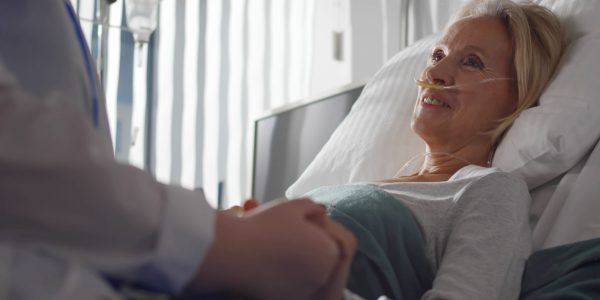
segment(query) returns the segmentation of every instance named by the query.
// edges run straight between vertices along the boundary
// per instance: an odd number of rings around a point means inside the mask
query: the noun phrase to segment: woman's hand
[[[221,211],[229,214],[235,216],[243,216],[243,214],[259,206],[258,202],[255,198],[251,198],[244,201],[243,206],[235,205],[230,207],[226,209],[221,210]]]
[[[340,299],[347,272],[354,249],[354,239],[345,229],[327,218],[325,208],[307,199],[301,199],[282,202],[271,202],[246,213],[240,218],[224,212],[217,212],[216,234],[214,242],[190,288],[205,291],[232,291],[260,299],[315,299],[315,294],[322,299]]]

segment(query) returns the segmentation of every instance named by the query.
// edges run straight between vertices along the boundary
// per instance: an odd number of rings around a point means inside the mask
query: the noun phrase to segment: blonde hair
[[[518,3],[508,0],[473,0],[464,5],[454,17],[453,23],[463,20],[485,16],[494,16],[500,18],[506,26],[514,46],[513,66],[516,78],[518,101],[517,107],[512,114],[500,120],[497,127],[490,132],[493,144],[496,144],[517,118],[524,110],[537,104],[539,97],[552,77],[560,59],[563,48],[563,36],[559,18],[547,8],[530,2]]]

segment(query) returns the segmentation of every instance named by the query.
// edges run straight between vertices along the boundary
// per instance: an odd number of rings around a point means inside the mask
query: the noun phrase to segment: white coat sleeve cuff
[[[2,242],[0,246],[0,299],[44,299],[49,300],[72,299],[124,299],[115,293],[102,277],[94,271],[83,266],[74,261],[70,261],[40,249],[20,247]]]
[[[215,211],[206,201],[202,191],[193,191],[171,186],[165,186],[167,203],[165,209],[165,213],[158,243],[158,256],[154,263],[158,268],[162,270],[168,279],[168,289],[178,293],[192,278],[198,270],[214,239],[215,223]]]

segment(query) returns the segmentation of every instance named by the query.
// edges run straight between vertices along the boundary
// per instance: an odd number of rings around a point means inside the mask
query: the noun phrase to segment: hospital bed
[[[530,218],[533,231],[535,253],[531,258],[523,282],[530,289],[521,296],[528,299],[600,299],[600,109],[598,78],[600,78],[600,59],[595,57],[600,48],[600,1],[545,0],[537,2],[550,8],[562,19],[566,38],[565,51],[556,75],[542,96],[539,105],[524,112],[509,131],[497,149],[493,162],[494,166],[523,178],[529,186],[532,198]],[[417,90],[413,80],[424,67],[427,55],[437,36],[429,36],[415,43],[395,56],[365,84],[358,83],[322,97],[271,112],[256,121],[255,164],[253,186],[254,195],[260,199],[272,199],[285,194],[289,197],[299,196],[319,186],[374,180],[392,177],[405,162],[424,150],[424,145],[409,129],[410,116]],[[353,108],[341,119],[337,114],[346,111],[351,103]],[[308,144],[304,143],[306,136],[314,137],[314,141]],[[318,126],[322,122],[330,122],[323,130]],[[334,131],[330,123],[340,121]]]

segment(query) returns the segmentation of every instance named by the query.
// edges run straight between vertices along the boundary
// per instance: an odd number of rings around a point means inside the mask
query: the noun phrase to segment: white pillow
[[[600,135],[600,87],[597,82],[600,77],[600,59],[594,56],[600,49],[600,17],[600,1],[572,0],[546,0],[539,3],[550,8],[562,18],[568,44],[556,76],[540,99],[540,105],[524,111],[509,131],[498,148],[493,162],[495,166],[523,177],[531,189],[563,173],[575,164],[595,143]],[[413,79],[418,76],[425,66],[427,56],[437,37],[432,36],[418,42],[394,56],[369,82],[349,114],[332,135],[330,139],[302,175],[286,192],[286,197],[297,197],[319,186],[380,179],[393,176],[403,164],[413,156],[424,152],[424,143],[410,130],[410,121],[418,90]]]
[[[550,1],[540,1],[561,17],[568,44],[563,55],[557,74],[540,98],[540,105],[524,111],[507,134],[497,150],[494,160],[494,165],[523,177],[531,189],[545,183],[568,170],[596,143],[600,134],[600,86],[597,82],[600,78],[600,60],[596,57],[600,49],[600,13],[600,1],[572,0]]]
[[[419,41],[397,54],[367,83],[361,95],[348,115],[333,133],[329,140],[300,177],[286,192],[287,197],[299,196],[319,186],[387,178],[393,176],[410,157],[424,152],[426,146],[421,139],[413,133],[409,126],[418,90],[414,81],[426,65],[428,54],[439,37],[432,36]]]

